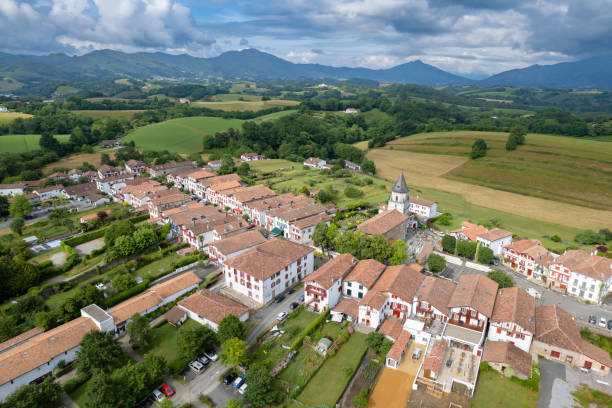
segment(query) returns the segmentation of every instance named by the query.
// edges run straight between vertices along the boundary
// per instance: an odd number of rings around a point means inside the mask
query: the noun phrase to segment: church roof
[[[409,190],[405,181],[403,173],[400,173],[400,175],[394,186],[392,188],[392,192],[399,193],[403,193],[408,194]]]

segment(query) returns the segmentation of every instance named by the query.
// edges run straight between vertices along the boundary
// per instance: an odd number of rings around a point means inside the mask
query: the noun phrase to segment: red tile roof
[[[499,322],[497,323],[511,322],[516,324],[533,334],[535,331],[535,299],[521,288],[515,287],[503,288],[498,291],[493,311],[491,318],[491,322]]]
[[[532,358],[530,354],[507,342],[486,340],[483,358],[483,361],[488,362],[499,363],[510,366],[529,378],[531,378],[532,372]]]
[[[498,288],[498,284],[484,275],[476,274],[470,275],[462,275],[456,288],[448,304],[449,308],[458,307],[469,307],[481,313],[490,318],[492,314]]]
[[[410,217],[394,209],[380,213],[364,222],[358,226],[358,230],[365,234],[385,234],[393,229],[409,220]]]
[[[337,281],[342,278],[344,278],[357,263],[358,261],[355,257],[347,253],[338,256],[327,262],[312,273],[303,279],[304,282],[313,281],[323,288],[328,289]]]

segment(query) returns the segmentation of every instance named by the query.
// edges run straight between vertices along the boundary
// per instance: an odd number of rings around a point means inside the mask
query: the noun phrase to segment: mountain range
[[[126,53],[109,50],[96,51],[80,56],[68,56],[64,54],[54,54],[43,56],[16,55],[0,53],[0,81],[17,81],[22,84],[39,84],[48,81],[64,81],[68,82],[95,81],[117,78],[195,80],[206,78],[275,79],[322,78],[341,79],[360,78],[392,83],[411,83],[430,86],[441,85],[504,85],[520,87],[575,89],[612,89],[612,57],[601,57],[544,66],[537,65],[503,72],[479,81],[452,74],[418,60],[406,63],[387,69],[376,69],[326,66],[318,64],[296,64],[254,49],[246,49],[241,51],[230,51],[213,58],[200,58],[187,55],[173,55],[162,53]]]

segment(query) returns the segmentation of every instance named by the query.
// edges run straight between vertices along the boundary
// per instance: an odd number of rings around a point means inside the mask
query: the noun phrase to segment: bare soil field
[[[376,385],[369,399],[368,408],[375,408],[406,407],[412,390],[412,383],[415,378],[401,371],[385,367],[382,372]]]
[[[56,162],[51,163],[46,166],[42,169],[43,173],[46,174],[52,173],[54,168],[66,168],[71,169],[77,167],[81,165],[85,162],[92,164],[96,168],[100,167],[101,161],[101,154],[104,153],[108,154],[112,159],[114,156],[114,150],[108,149],[93,153],[82,153],[76,154],[63,158]]]

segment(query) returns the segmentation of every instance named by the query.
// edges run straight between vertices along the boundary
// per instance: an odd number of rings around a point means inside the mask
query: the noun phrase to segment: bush
[[[550,237],[551,241],[556,242],[561,242],[561,238],[560,236],[555,234]]]
[[[442,226],[446,226],[450,225],[453,219],[452,214],[447,212],[444,213],[431,219],[431,222]]]
[[[60,244],[61,248],[66,252],[68,256],[72,256],[74,255],[78,256],[78,253],[70,246],[64,241],[63,240]]]
[[[440,255],[433,253],[432,253],[428,256],[427,261],[428,267],[431,272],[439,272],[443,270],[446,266],[446,259]]]
[[[456,243],[456,238],[450,235],[445,235],[442,239],[442,246],[444,251],[448,253],[453,254],[455,253]]]
[[[355,198],[362,197],[363,195],[363,191],[355,187],[351,186],[347,186],[344,190],[344,195],[347,197],[351,198]]]
[[[458,241],[457,244],[457,254],[464,257],[472,259],[474,257],[476,250],[477,244],[476,242],[464,241]]]
[[[63,388],[65,393],[69,394],[81,386],[90,379],[86,376],[77,376],[75,377],[70,379],[64,383]]]
[[[201,402],[208,406],[208,407],[213,408],[215,407],[215,403],[207,396],[203,394],[200,394],[198,398]]]
[[[494,255],[493,251],[489,248],[482,246],[481,245],[478,251],[478,261],[484,264],[491,264],[493,261]]]
[[[86,233],[67,239],[62,242],[71,247],[72,247],[103,237],[106,231],[106,228],[102,228],[91,232]]]
[[[148,214],[144,214],[133,217],[128,220],[134,224],[138,223],[142,221],[148,220],[150,217],[151,216],[147,213]]]
[[[149,284],[149,280],[145,279],[141,283],[134,286],[125,291],[119,293],[113,296],[106,299],[104,303],[106,308],[109,308],[145,290]]]

